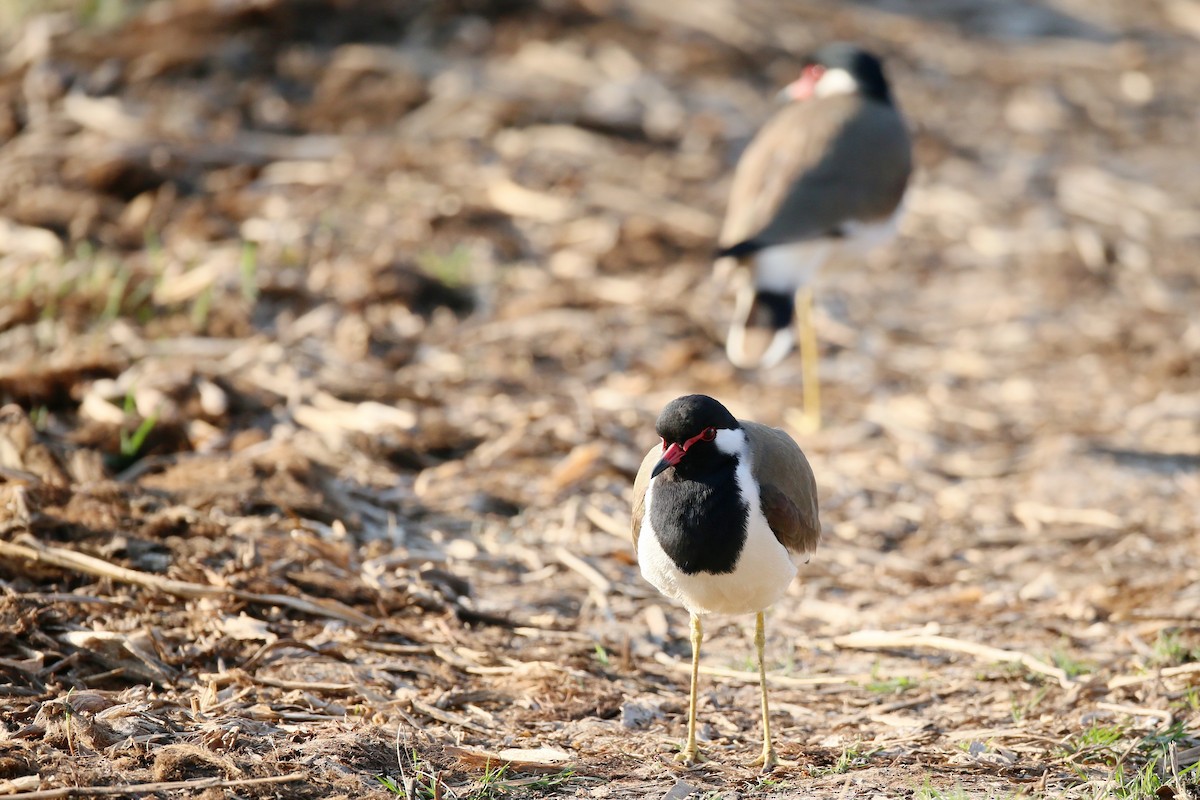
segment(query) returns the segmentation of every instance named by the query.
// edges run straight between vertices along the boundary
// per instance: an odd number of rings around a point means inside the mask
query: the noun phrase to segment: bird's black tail
[[[754,254],[761,250],[762,246],[753,240],[744,240],[731,246],[718,249],[716,255],[717,258],[727,257],[738,258],[743,258]]]

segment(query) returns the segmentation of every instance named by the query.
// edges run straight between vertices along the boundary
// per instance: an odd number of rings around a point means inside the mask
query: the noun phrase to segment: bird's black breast
[[[654,483],[650,512],[652,526],[662,548],[680,570],[689,575],[700,573],[725,574],[734,570],[746,538],[748,519],[748,506],[743,502],[734,477],[734,466],[705,475],[683,478],[673,469],[665,473]]]

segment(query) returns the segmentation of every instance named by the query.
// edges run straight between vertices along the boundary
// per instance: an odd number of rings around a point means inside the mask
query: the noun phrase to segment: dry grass
[[[184,792],[203,797],[656,797],[693,787],[705,797],[1196,797],[1200,738],[1200,540],[1200,282],[1194,269],[1200,224],[1193,100],[1200,87],[1195,17],[1183,3],[1102,2],[1067,10],[999,3],[688,3],[224,3],[178,0],[152,6],[111,33],[25,20],[0,71],[0,443],[0,790],[24,798]],[[797,363],[760,376],[735,372],[719,351],[730,291],[712,280],[708,262],[733,160],[803,47],[834,37],[863,39],[885,53],[917,138],[920,167],[900,240],[877,258],[828,269],[818,286],[828,428],[802,442],[820,482],[825,544],[768,623],[778,747],[800,767],[764,779],[743,764],[757,751],[757,703],[745,620],[713,621],[706,644],[700,732],[716,762],[686,773],[673,766],[686,700],[686,618],[638,578],[626,536],[630,482],[660,406],[682,391],[708,391],[740,414],[779,424],[800,393]]]

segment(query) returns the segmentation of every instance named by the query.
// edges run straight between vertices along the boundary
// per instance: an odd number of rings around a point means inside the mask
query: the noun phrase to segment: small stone
[[[656,708],[631,702],[625,702],[621,708],[621,724],[624,729],[643,729],[652,721],[663,716],[661,711]]]
[[[680,778],[663,797],[662,800],[683,800],[699,792],[700,790]]]
[[[1060,594],[1055,576],[1050,570],[1041,573],[1023,586],[1018,592],[1019,598],[1024,601],[1051,600]]]

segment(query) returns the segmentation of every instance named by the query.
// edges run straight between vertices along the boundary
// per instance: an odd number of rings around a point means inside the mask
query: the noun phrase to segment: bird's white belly
[[[891,241],[896,235],[905,204],[903,200],[888,218],[871,222],[848,222],[843,226],[845,231],[844,247],[847,251],[861,255],[866,253]]]
[[[820,267],[837,251],[858,255],[863,255],[885,244],[895,237],[906,204],[903,200],[888,218],[869,222],[847,221],[843,226],[844,237],[818,239],[766,247],[755,255],[754,284],[760,289],[782,293],[788,293],[812,284]]]
[[[832,248],[833,240],[822,239],[767,247],[755,255],[754,283],[757,288],[778,293],[789,294],[812,283],[819,268],[829,256]]]
[[[755,502],[751,507],[747,528],[747,536],[734,571],[726,574],[698,573],[689,575],[682,572],[663,549],[650,521],[651,514],[645,513],[639,535],[638,559],[642,575],[663,594],[680,602],[691,612],[699,614],[715,613],[738,614],[762,611],[783,597],[797,570],[793,557],[778,541]],[[652,490],[647,490],[646,507],[650,507]]]

